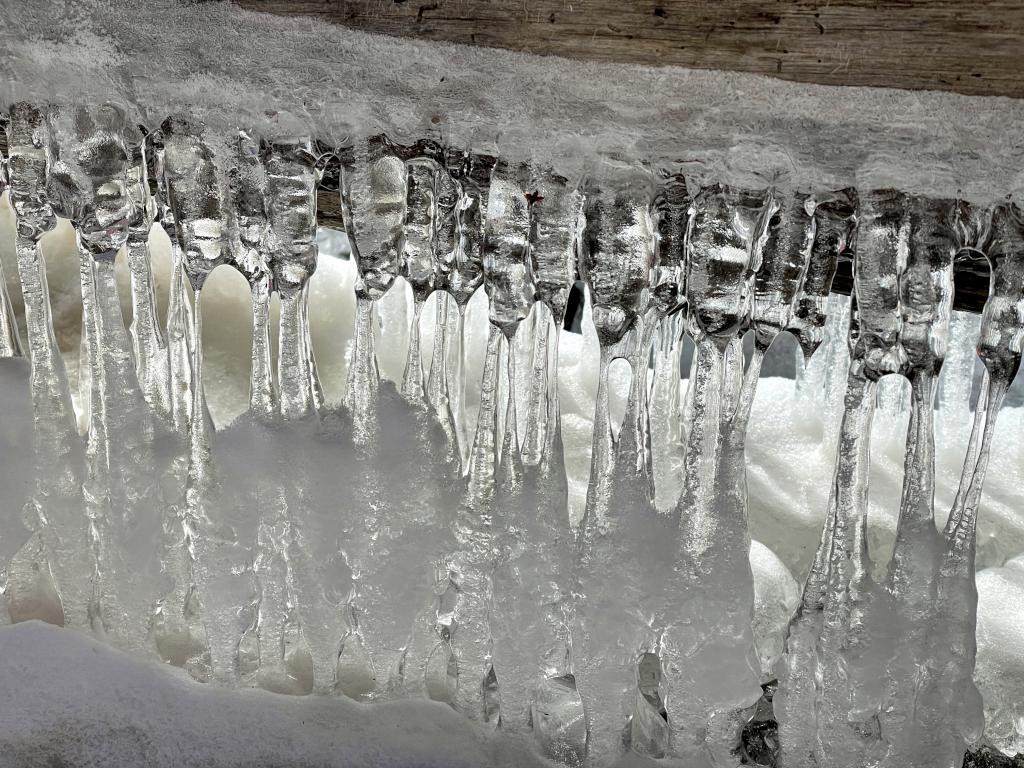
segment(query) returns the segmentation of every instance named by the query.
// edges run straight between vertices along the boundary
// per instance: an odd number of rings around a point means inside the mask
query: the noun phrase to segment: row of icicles
[[[415,310],[401,396],[434,415],[465,482],[455,534],[462,549],[444,565],[463,599],[494,576],[495,516],[552,507],[567,520],[557,390],[558,335],[574,280],[586,283],[601,351],[590,484],[569,567],[561,568],[553,625],[565,658],[547,664],[549,678],[579,687],[586,719],[586,745],[531,692],[523,715],[501,695],[502,727],[534,731],[548,753],[567,761],[613,762],[623,748],[721,765],[733,765],[740,732],[761,694],[762,672],[752,660],[744,440],[763,356],[779,333],[791,332],[808,359],[823,340],[826,304],[839,259],[853,259],[855,282],[849,337],[851,356],[834,480],[821,541],[790,629],[774,702],[782,766],[955,766],[982,733],[980,698],[974,685],[974,531],[996,415],[1020,363],[1024,320],[1024,218],[1012,201],[985,207],[882,190],[805,193],[772,188],[750,191],[622,166],[603,167],[579,184],[543,168],[422,142],[402,147],[379,135],[339,151],[343,220],[358,270],[356,336],[345,402],[354,445],[370,452],[379,436],[380,388],[373,346],[373,307],[401,275],[411,287]],[[213,489],[211,428],[203,400],[200,296],[207,276],[223,263],[238,268],[251,286],[253,321],[250,415],[259,422],[305,422],[327,413],[308,331],[308,282],[317,265],[317,185],[326,162],[308,138],[215,135],[193,120],[176,116],[148,135],[111,108],[38,108],[22,102],[9,108],[7,167],[28,336],[37,453],[77,436],[67,380],[54,336],[39,241],[61,215],[74,224],[81,256],[90,478],[111,482],[118,435],[130,446],[166,427],[189,440],[183,520],[184,562],[194,561],[205,496]],[[956,500],[942,533],[934,526],[934,396],[949,337],[955,260],[987,257],[992,276],[977,351],[987,370]],[[890,373],[910,379],[912,406],[896,545],[886,583],[873,583],[866,545],[868,449],[876,383]],[[648,378],[655,334],[678,357],[684,333],[696,346],[684,428],[674,432],[682,458],[679,502],[668,516],[653,509],[655,458],[679,413],[651,413]],[[490,327],[476,430],[471,437],[448,371],[449,302],[455,301],[459,345],[466,306],[481,284],[490,300]],[[495,638],[483,633],[477,678],[463,656],[452,703],[474,719],[495,723],[500,716],[488,688],[505,685]],[[507,410],[499,446],[498,361],[531,311],[536,311],[525,433],[517,435],[515,354],[507,354]],[[152,223],[159,222],[173,243],[173,270],[166,328],[158,322],[148,243]],[[609,418],[608,368],[617,357],[630,361],[632,380],[625,418],[616,436]],[[125,335],[113,277],[113,258],[124,246],[130,270],[134,320]],[[427,297],[436,291],[438,321],[428,377],[422,370],[418,322]],[[22,353],[7,295],[2,296],[0,357]],[[634,595],[628,587],[629,559],[657,561],[663,570]],[[268,308],[273,291],[282,301],[276,381],[272,364]],[[186,627],[164,657],[183,665],[196,657],[194,631]],[[188,625],[200,614],[194,576],[184,575],[179,599]],[[620,588],[630,608],[620,615],[583,597]],[[754,354],[745,366],[740,341],[748,329],[754,333]],[[443,621],[438,607],[436,633],[448,644],[452,628]],[[22,612],[9,593],[12,619],[38,617]],[[133,441],[125,427],[148,424]]]

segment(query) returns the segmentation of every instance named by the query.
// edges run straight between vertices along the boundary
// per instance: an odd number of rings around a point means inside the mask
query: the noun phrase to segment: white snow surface
[[[0,105],[17,100],[117,102],[153,128],[171,112],[184,111],[226,132],[240,126],[259,132],[272,120],[336,144],[384,131],[398,140],[431,136],[452,144],[552,164],[569,178],[595,164],[610,161],[677,167],[700,179],[763,186],[772,181],[807,189],[897,186],[907,191],[990,201],[1024,188],[1024,149],[1012,127],[1024,123],[1024,100],[943,93],[796,84],[755,75],[575,61],[458,45],[389,38],[350,30],[309,18],[282,18],[242,10],[225,2],[190,3],[183,0],[0,0]]]
[[[411,768],[525,768],[548,765],[523,742],[500,735],[487,735],[445,704],[422,701],[364,705],[343,697],[291,697],[255,690],[232,691],[194,683],[183,670],[133,658],[83,634],[32,621],[0,629],[0,768],[49,768],[53,766],[177,768],[192,766],[207,768]]]

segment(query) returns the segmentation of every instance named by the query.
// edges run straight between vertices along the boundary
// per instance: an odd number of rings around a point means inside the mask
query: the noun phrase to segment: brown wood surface
[[[351,27],[386,34],[456,42],[594,60],[752,72],[791,80],[831,84],[947,90],[970,94],[1024,97],[1024,0],[518,0],[234,0],[249,9],[289,15],[311,15]]]

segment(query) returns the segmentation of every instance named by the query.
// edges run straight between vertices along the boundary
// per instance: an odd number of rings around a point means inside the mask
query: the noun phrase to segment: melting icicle
[[[308,303],[308,283],[317,266],[316,217],[316,191],[319,175],[311,141],[306,137],[273,140],[265,163],[268,193],[268,208],[274,239],[274,249],[270,261],[274,288],[278,291],[281,301],[278,374],[281,416],[287,419],[299,419],[316,416],[323,408],[324,400],[311,344]]]
[[[6,286],[6,280],[3,274],[2,266],[0,266],[0,358],[20,357],[24,354],[22,349],[20,337],[15,317]],[[2,195],[7,184],[7,162],[0,152],[0,195]],[[0,129],[6,130],[6,121],[0,118]]]
[[[500,526],[504,525],[495,509],[496,479],[501,459],[501,498],[513,504],[522,484],[522,466],[516,430],[513,339],[519,324],[526,316],[534,296],[528,249],[529,237],[528,206],[522,184],[524,169],[498,164],[490,180],[481,263],[485,288],[490,299],[490,333],[486,352],[477,426],[470,454],[468,483],[464,502],[460,509],[456,536],[461,549],[452,560],[461,592],[456,614],[459,627],[453,639],[459,666],[457,707],[471,718],[497,725],[496,691],[499,680],[494,673],[489,623],[492,594],[491,575],[495,565],[493,551]],[[509,395],[503,455],[498,451],[499,364],[503,338],[508,349]],[[517,723],[513,713],[510,722]]]
[[[625,172],[609,190],[586,189],[585,225],[581,246],[580,271],[590,293],[594,321],[601,349],[591,471],[586,507],[581,525],[584,536],[602,526],[606,512],[614,455],[614,445],[608,409],[608,369],[613,359],[627,355],[624,341],[640,317],[642,292],[649,283],[653,257],[654,230],[650,212],[650,181],[642,176],[632,179]]]
[[[129,126],[124,132],[125,142],[129,153],[128,192],[133,202],[134,216],[129,231],[127,245],[127,257],[130,274],[132,302],[132,319],[130,331],[139,386],[146,401],[162,420],[167,421],[171,419],[169,364],[166,339],[159,322],[149,247],[149,237],[156,215],[156,201],[150,192],[149,181],[150,151],[147,147],[148,137],[142,135],[141,129]]]
[[[561,441],[553,432],[559,429],[558,392],[558,345],[569,293],[575,278],[576,264],[583,200],[582,194],[564,178],[551,171],[541,172],[534,171],[529,188],[531,240],[531,257],[536,289],[535,298],[540,303],[535,308],[536,317],[531,388],[523,447],[524,462],[528,467],[551,459],[549,452],[556,440]]]
[[[919,694],[920,708],[930,715],[939,766],[951,765],[965,744],[973,746],[980,740],[984,721],[981,698],[973,679],[976,649],[975,630],[977,610],[977,593],[975,578],[976,525],[997,416],[1009,385],[1020,368],[1024,335],[1024,214],[1014,202],[1006,202],[993,209],[991,236],[985,251],[991,265],[991,290],[983,312],[977,352],[985,366],[985,376],[960,485],[945,528],[946,549],[940,566],[934,616],[929,631],[928,673],[923,691]]]
[[[425,300],[435,288],[434,233],[436,214],[436,188],[441,169],[437,160],[421,154],[433,150],[432,154],[441,154],[433,147],[417,147],[412,150],[413,157],[406,162],[407,176],[407,189],[406,210],[402,239],[402,273],[412,290],[414,308],[410,329],[410,339],[401,393],[413,404],[423,403],[423,374],[420,347],[420,320]]]
[[[948,347],[953,295],[953,260],[958,248],[953,229],[955,201],[914,199],[910,204],[910,236],[906,271],[900,277],[900,300],[903,319],[899,339],[907,355],[906,374],[911,384],[911,409],[906,448],[903,487],[895,542],[887,583],[895,617],[886,614],[889,606],[878,600],[875,612],[867,615],[864,621],[873,634],[878,658],[890,657],[887,673],[888,681],[880,713],[881,736],[886,744],[886,765],[934,765],[934,758],[915,726],[916,694],[920,661],[932,606],[942,548],[940,535],[934,524],[935,451],[934,438],[934,399],[936,382]]]
[[[278,403],[272,375],[269,315],[272,288],[271,253],[274,247],[268,209],[268,192],[266,171],[261,160],[259,143],[245,132],[240,130],[235,148],[237,162],[229,179],[234,219],[231,243],[231,261],[246,279],[250,288],[253,324],[250,367],[249,412],[257,419],[270,420],[278,410]]]
[[[147,556],[123,545],[138,535],[156,534],[150,494],[133,492],[134,487],[143,488],[155,470],[150,445],[154,427],[137,380],[131,346],[124,326],[114,274],[114,259],[119,249],[125,245],[135,213],[128,187],[128,152],[123,141],[124,117],[118,109],[108,106],[91,110],[83,108],[50,111],[52,141],[49,149],[48,192],[55,205],[71,219],[76,231],[82,275],[84,317],[89,356],[83,363],[91,366],[92,414],[90,425],[90,472],[84,493],[95,560],[91,621],[95,632],[112,632],[119,641],[141,641],[143,618],[153,597],[139,564],[127,558]],[[129,572],[136,576],[136,582],[124,580]]]
[[[749,563],[749,543],[744,504],[733,496],[743,488],[718,488],[721,420],[732,415],[725,408],[725,391],[738,385],[726,375],[726,354],[750,312],[754,274],[758,268],[766,235],[766,224],[775,207],[772,196],[717,186],[704,187],[693,202],[688,243],[687,306],[697,348],[692,400],[693,415],[684,458],[684,487],[675,511],[679,517],[678,550],[671,608],[675,619],[666,633],[667,711],[673,753],[693,759],[704,753],[717,765],[735,748],[742,725],[740,713],[760,698],[759,673],[749,624],[753,603],[753,586]],[[730,638],[712,648],[702,639],[711,636]],[[723,465],[722,478],[729,477],[730,466]]]
[[[517,496],[504,495],[501,513],[499,541],[500,560],[494,573],[495,606],[491,617],[495,668],[500,685],[502,727],[520,731],[531,722],[533,735],[546,753],[567,763],[581,758],[585,740],[581,704],[571,672],[569,653],[569,603],[572,544],[557,395],[557,338],[564,319],[567,297],[575,272],[575,257],[582,196],[561,177],[534,171],[524,197],[529,204],[531,263],[535,288],[533,365],[526,433],[523,450],[523,483]],[[506,416],[506,455],[515,449],[507,435],[515,426],[514,416]],[[548,340],[553,332],[555,343],[549,347]]]
[[[819,738],[815,750],[818,761],[841,766],[859,766],[879,749],[878,709],[883,684],[874,667],[871,640],[864,620],[874,612],[885,611],[886,593],[871,579],[866,538],[868,453],[876,382],[884,375],[905,371],[907,357],[898,335],[902,325],[900,282],[907,265],[909,226],[907,196],[892,190],[878,190],[861,196],[855,267],[856,323],[850,323],[854,336],[843,430],[833,492],[836,509],[831,537],[822,617],[823,623],[818,645],[821,686],[817,709]]]
[[[466,433],[465,394],[465,335],[464,328],[466,307],[483,281],[483,241],[490,182],[497,158],[487,155],[468,153],[462,166],[452,168],[454,178],[462,185],[463,193],[456,212],[458,219],[458,244],[454,266],[449,277],[449,290],[456,304],[457,314],[456,336],[458,347],[456,358],[458,365],[455,375],[457,385],[451,394],[454,402],[453,411],[460,442],[464,473],[468,471],[470,440]]]
[[[188,434],[192,419],[192,383],[191,360],[194,347],[192,307],[187,297],[182,248],[175,219],[175,212],[170,198],[166,170],[167,158],[161,130],[147,135],[147,146],[152,143],[153,169],[157,182],[157,219],[170,241],[172,261],[166,322],[168,369],[172,424],[176,433],[184,439]]]
[[[658,238],[657,258],[652,281],[652,305],[655,311],[650,323],[660,336],[654,355],[654,378],[648,416],[652,479],[655,490],[655,503],[659,510],[666,512],[674,507],[681,490],[683,440],[679,415],[681,342],[683,329],[679,319],[685,316],[685,244],[691,201],[684,177],[680,174],[671,174],[665,180],[654,201],[654,209],[657,216]]]
[[[32,535],[9,565],[4,593],[12,622],[36,618],[51,623],[87,627],[86,608],[88,597],[82,574],[88,572],[88,554],[79,542],[85,539],[81,517],[81,460],[67,376],[54,334],[43,255],[38,241],[55,226],[57,221],[45,191],[47,131],[41,110],[25,102],[12,105],[7,129],[10,202],[15,214],[16,232],[15,248],[25,310],[31,366],[30,385],[34,427],[33,448],[36,484],[22,513]]]
[[[449,172],[462,161],[462,155],[452,150],[445,150],[445,167],[439,168],[435,181],[434,195],[436,208],[433,235],[431,244],[436,305],[433,347],[427,389],[427,399],[448,438],[452,452],[458,451],[458,439],[450,392],[448,365],[450,282],[461,247],[459,210],[463,194],[462,187]]]
[[[171,614],[161,616],[167,627],[164,631],[188,647],[193,656],[187,663],[201,669],[212,654],[214,673],[222,677],[234,656],[236,638],[223,636],[221,627],[202,621],[200,595],[195,583],[197,551],[205,547],[200,532],[204,502],[212,484],[211,441],[212,425],[206,410],[202,384],[202,331],[201,296],[206,279],[215,268],[229,260],[224,221],[224,192],[212,149],[203,126],[181,117],[171,117],[160,127],[164,140],[164,168],[168,198],[173,214],[177,239],[182,251],[182,269],[193,289],[191,369],[190,389],[192,400],[190,411],[188,482],[186,503],[181,513],[184,532],[184,552],[175,555],[181,562],[173,596],[164,602],[172,605]],[[206,634],[213,635],[208,649]],[[180,604],[181,616],[176,613]]]
[[[650,210],[654,180],[641,171],[619,170],[609,171],[586,188],[585,227],[581,243],[580,272],[590,292],[596,329],[601,351],[590,476],[586,505],[580,527],[576,573],[578,595],[617,595],[614,600],[582,601],[575,608],[573,663],[587,720],[586,755],[591,765],[614,761],[623,749],[624,730],[635,703],[637,664],[641,654],[656,643],[657,627],[654,605],[660,592],[651,588],[646,558],[656,559],[659,552],[650,550],[651,541],[671,541],[670,535],[652,536],[659,516],[651,509],[645,493],[635,494],[632,483],[620,482],[636,473],[623,463],[623,473],[616,473],[615,445],[609,418],[608,371],[611,360],[628,354],[629,333],[639,321],[653,268],[655,232]]]
[[[797,338],[803,355],[805,366],[826,336],[825,327],[828,315],[828,301],[839,259],[852,257],[852,243],[855,232],[857,198],[855,190],[847,189],[821,196],[814,210],[815,234],[805,276],[788,328]]]
[[[530,233],[527,168],[498,164],[492,177],[488,201],[484,258],[484,285],[490,300],[489,322],[504,336],[507,358],[508,395],[497,485],[497,497],[491,528],[498,559],[498,579],[502,574],[502,566],[511,558],[524,495],[524,470],[518,435],[515,338],[521,322],[526,319],[535,298],[534,281],[530,258]],[[531,655],[524,658],[516,646],[522,639],[514,625],[515,604],[495,605],[488,618],[493,646],[490,670],[500,693],[500,714],[502,726],[512,731],[524,731],[529,720],[531,689],[537,680],[534,674],[536,659]],[[496,445],[485,442],[491,431],[481,433],[479,425],[485,422],[496,423],[497,412],[480,410],[477,437],[482,439],[474,444],[472,468],[476,468],[482,460],[496,463],[500,460]]]
[[[397,278],[401,264],[400,243],[407,199],[407,175],[404,163],[384,136],[372,137],[343,160],[342,206],[346,229],[359,272],[359,280],[356,287],[357,309],[354,359],[350,369],[345,404],[352,414],[356,442],[364,445],[372,441],[375,428],[379,375],[373,348],[373,337],[371,324],[373,303],[384,295]]]

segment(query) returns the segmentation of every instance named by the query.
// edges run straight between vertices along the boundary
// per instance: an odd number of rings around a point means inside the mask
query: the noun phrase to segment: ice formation
[[[634,69],[624,84],[596,65],[561,73],[552,64],[444,47],[489,84],[469,87],[436,50],[343,32],[326,33],[315,65],[300,29],[225,9],[147,0],[143,13],[87,2],[72,36],[42,3],[12,8],[0,38],[20,59],[1,56],[6,157],[0,157],[16,274],[0,275],[0,490],[0,625],[0,672],[7,753],[29,766],[49,755],[42,733],[59,726],[25,681],[48,658],[83,667],[76,684],[116,674],[127,701],[159,690],[185,728],[201,729],[200,714],[234,706],[264,729],[268,753],[232,741],[235,758],[295,760],[279,743],[306,734],[309,762],[372,763],[376,748],[398,763],[735,766],[960,768],[965,756],[1024,750],[1020,600],[1022,413],[1013,385],[1024,345],[1024,213],[1010,192],[1020,182],[1020,148],[1001,136],[1021,105],[937,96],[929,108],[901,93],[862,120],[864,92],[839,105],[792,84],[778,85],[786,110],[764,98],[754,77],[734,134],[719,127],[738,113],[714,88],[685,89],[707,75]],[[954,272],[966,264],[992,275],[981,318],[954,313]],[[281,72],[303,60],[303,81],[274,87],[262,61],[242,72],[229,58],[245,40],[261,40]],[[226,406],[220,339],[245,350],[243,407]],[[206,81],[190,71],[225,13],[241,24]],[[221,313],[229,273],[240,279],[252,336],[240,339]],[[154,58],[137,46],[145,29],[178,25],[189,42]],[[71,696],[55,709],[87,732],[117,720]],[[59,236],[74,233],[73,284],[50,287]],[[155,707],[144,705],[133,720],[167,762]],[[794,123],[814,119],[816,151],[786,152]],[[334,195],[345,234],[317,228],[323,196]],[[69,292],[81,321],[74,351],[61,334]],[[380,718],[375,747],[335,733]],[[853,263],[852,298],[831,293],[839,263]],[[897,129],[936,121],[956,135],[959,153],[946,153],[946,132]],[[458,104],[463,118],[435,130],[438,106]],[[902,163],[871,143],[896,130]],[[644,91],[666,94],[657,121],[644,106]],[[796,382],[762,374],[784,357]],[[345,105],[323,96],[347,76]],[[616,121],[581,106],[616,103]],[[86,61],[72,75],[65,59],[78,51]],[[677,146],[690,146],[702,161],[679,160]],[[104,646],[175,668],[159,670]],[[84,746],[72,760],[105,760]],[[563,330],[582,314],[582,335]]]
[[[32,420],[19,427],[32,435],[30,454],[11,461],[29,476],[22,509],[3,518],[3,604],[12,624],[36,619],[93,635],[118,648],[164,661],[211,685],[377,702],[411,698],[443,701],[480,726],[532,740],[537,754],[571,765],[665,758],[686,766],[726,766],[752,759],[747,736],[769,715],[777,719],[779,766],[959,766],[966,751],[985,744],[983,688],[993,692],[997,744],[1020,746],[1019,703],[987,672],[976,683],[977,529],[984,481],[1001,406],[1019,366],[1024,335],[1024,218],[1012,200],[988,206],[877,189],[810,192],[779,185],[749,190],[612,162],[572,181],[551,167],[469,152],[428,140],[404,144],[381,134],[324,152],[285,114],[264,130],[223,132],[180,114],[146,132],[117,108],[18,104],[9,109],[7,172],[31,366],[27,382],[10,366],[4,397],[27,386]],[[825,522],[802,592],[774,552],[751,540],[747,446],[760,373],[770,347],[786,334],[797,340],[802,391],[818,376],[842,401],[824,433],[838,442]],[[310,329],[310,281],[318,265],[317,184],[330,162],[341,168],[341,209],[356,269],[354,338],[343,405],[330,404],[320,380]],[[252,299],[248,412],[215,430],[206,402],[202,291],[221,266],[241,272]],[[559,382],[561,332],[576,279],[582,280],[598,359],[589,478],[581,515],[572,508]],[[944,360],[974,336],[984,376],[958,489],[944,531],[936,528],[936,394]],[[910,381],[905,463],[891,559],[869,545],[868,492],[877,391],[893,375]],[[67,373],[54,335],[41,240],[59,217],[71,221],[78,247],[83,331],[78,369],[79,436]],[[992,289],[976,331],[952,321],[955,262],[988,259]],[[155,221],[169,234],[172,265],[166,323],[157,308],[149,235]],[[489,309],[481,372],[466,353],[467,307],[480,294]],[[3,354],[14,363],[24,354],[16,315],[3,294]],[[855,292],[848,306],[828,296],[839,259],[854,261]],[[120,250],[127,252],[133,322],[123,325],[114,264]],[[377,329],[386,300],[409,285],[412,301],[407,320]],[[380,377],[378,360],[403,358],[398,388]],[[941,403],[966,410],[956,379],[945,379]],[[425,308],[433,300],[430,347],[420,344]],[[692,342],[691,373],[682,379],[680,356]],[[272,335],[271,295],[279,297],[279,330]],[[626,361],[624,402],[613,374]],[[390,349],[407,332],[405,355]]]

